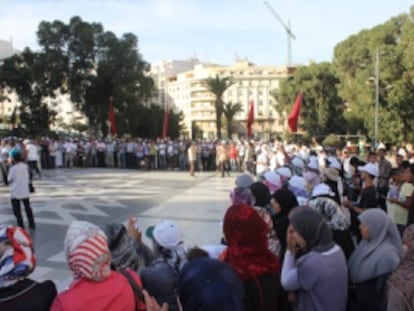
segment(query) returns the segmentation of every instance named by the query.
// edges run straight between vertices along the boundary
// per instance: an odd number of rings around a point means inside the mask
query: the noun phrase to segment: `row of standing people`
[[[271,192],[265,182],[253,182],[252,177],[244,175],[236,179],[236,187],[232,193],[232,204],[225,214],[223,223],[224,245],[218,253],[212,254],[211,248],[205,248],[211,257],[217,257],[222,260],[193,259],[188,264],[182,234],[173,222],[164,221],[147,232],[153,244],[152,249],[142,243],[142,234],[131,219],[126,227],[116,224],[105,226],[104,231],[92,224],[78,221],[71,224],[65,238],[65,252],[74,280],[69,289],[56,296],[56,289],[49,283],[36,283],[25,278],[33,269],[33,258],[19,257],[25,267],[18,278],[14,277],[17,267],[8,259],[12,252],[23,247],[29,256],[33,247],[23,230],[13,228],[1,228],[0,243],[4,242],[0,254],[0,264],[11,265],[3,271],[11,272],[1,279],[7,280],[0,288],[0,303],[4,304],[1,310],[16,310],[12,302],[27,304],[33,309],[32,295],[37,296],[37,302],[45,301],[54,310],[81,310],[89,308],[96,310],[146,310],[157,310],[163,308],[156,305],[168,304],[171,310],[179,309],[175,292],[184,310],[280,310],[294,306],[298,310],[345,310],[353,295],[356,310],[380,310],[412,307],[412,280],[413,242],[414,228],[406,228],[404,240],[407,250],[404,257],[401,240],[395,225],[380,208],[363,208],[359,216],[362,241],[348,255],[336,232],[346,232],[346,222],[328,184],[320,183],[314,187],[307,207],[297,207],[296,184],[286,180],[288,186]],[[127,270],[137,287],[146,289],[147,307],[141,297],[134,301],[134,292],[127,278],[122,274],[127,267],[140,273]],[[13,300],[25,293],[25,299]],[[348,283],[348,273],[352,282]],[[225,276],[218,275],[221,270]],[[85,253],[89,259],[85,262]]]

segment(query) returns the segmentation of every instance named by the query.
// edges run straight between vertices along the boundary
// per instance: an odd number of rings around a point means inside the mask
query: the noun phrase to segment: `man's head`
[[[396,164],[398,168],[402,163],[404,161],[404,157],[400,154],[397,154],[396,157]]]
[[[367,161],[370,163],[376,163],[377,161],[377,153],[374,151],[373,151],[369,152],[369,153]]]
[[[382,159],[386,158],[385,157],[386,151],[385,147],[383,148],[379,148],[377,153],[379,158]]]

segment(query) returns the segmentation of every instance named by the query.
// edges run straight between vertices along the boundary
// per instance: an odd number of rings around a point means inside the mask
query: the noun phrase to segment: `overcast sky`
[[[27,46],[37,49],[36,32],[39,23],[43,20],[52,21],[57,19],[67,23],[72,16],[78,15],[85,21],[102,23],[105,29],[120,35],[126,32],[132,32],[139,37],[139,49],[146,61],[155,62],[163,60],[184,59],[196,56],[201,60],[225,64],[232,64],[237,56],[261,65],[284,65],[287,60],[287,38],[284,29],[267,8],[262,1],[256,0],[95,0],[12,0],[2,0],[0,7],[0,39],[8,40],[12,37],[14,48],[21,49]],[[386,21],[393,16],[408,12],[413,1],[403,0],[267,0],[284,21],[290,20],[292,30],[297,38],[292,44],[292,55],[293,63],[307,64],[309,60],[319,61],[330,61],[336,44],[341,41],[365,28],[369,28]]]

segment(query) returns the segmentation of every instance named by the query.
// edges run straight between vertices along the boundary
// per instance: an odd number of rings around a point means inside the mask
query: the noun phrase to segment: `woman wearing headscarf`
[[[130,217],[126,228],[123,224],[115,223],[111,223],[104,226],[104,233],[106,234],[108,241],[108,246],[111,253],[111,266],[113,270],[121,270],[129,268],[135,271],[149,264],[154,258],[152,251],[142,242],[141,233],[135,226],[135,218]]]
[[[343,249],[346,258],[349,258],[355,247],[349,229],[350,222],[345,214],[345,211],[341,207],[334,199],[335,195],[327,184],[322,183],[314,187],[308,205],[311,208],[319,212],[324,218],[328,226],[331,230],[333,234],[333,240]]]
[[[121,310],[125,311],[146,310],[143,300],[139,300],[127,278],[119,272],[110,270],[111,258],[107,242],[107,238],[102,230],[97,226],[91,223],[84,221],[74,221],[69,227],[65,237],[64,247],[68,264],[74,279],[68,290],[59,294],[53,303],[50,311],[91,310],[97,311],[112,310]],[[139,287],[142,287],[141,282],[137,274],[131,270],[126,271]]]
[[[282,189],[277,191],[273,194],[270,202],[274,211],[273,218],[272,216],[274,230],[275,230],[280,242],[281,246],[280,258],[283,259],[286,248],[286,235],[289,224],[289,220],[288,216],[291,210],[298,205],[296,197],[293,192],[288,189]]]
[[[281,249],[281,244],[277,235],[274,229],[273,224],[272,218],[273,210],[270,205],[270,200],[271,198],[269,189],[266,185],[261,182],[257,182],[250,185],[250,190],[253,196],[253,202],[241,202],[241,204],[247,204],[252,206],[255,211],[256,211],[266,224],[268,228],[268,247],[270,251],[279,256]]]
[[[244,305],[246,311],[264,311],[277,310],[278,306],[280,267],[279,258],[269,251],[267,241],[268,227],[254,209],[247,205],[232,205],[227,211],[224,219],[223,230],[228,247],[223,256],[223,260],[231,265],[241,279],[245,290]]]
[[[235,187],[230,193],[231,204],[245,204],[252,205],[252,207],[255,203],[255,199],[250,189],[250,186],[254,183],[254,179],[253,178],[250,174],[246,173],[239,175],[235,180]]]
[[[339,246],[334,243],[332,237],[332,233],[323,218],[319,213],[312,209],[305,207],[295,209],[291,212],[290,221],[287,238],[287,245],[288,249],[285,255],[282,271],[281,283],[286,291],[295,292],[295,297],[290,299],[297,307],[295,310],[300,311],[304,310],[308,311],[319,310],[317,311],[345,310],[347,297],[347,272],[345,256]]]
[[[8,227],[0,227],[0,310],[5,311],[29,311],[33,310],[40,311],[48,311],[57,293],[55,285],[52,281],[47,281],[40,283],[30,279],[29,276],[35,268],[36,262],[32,241],[28,233],[23,229],[19,227],[10,226]]]
[[[414,225],[410,225],[404,232],[403,239],[404,256],[395,272],[390,277],[388,283],[389,292],[388,293],[388,311],[414,311],[414,235]]]
[[[244,290],[242,282],[230,265],[214,259],[208,258],[194,258],[185,265],[180,273],[177,286],[177,292],[179,300],[183,310],[190,311],[244,311],[243,301],[244,297]]]
[[[399,233],[396,226],[385,212],[380,209],[375,208],[366,210],[359,215],[360,225],[362,240],[357,247],[349,259],[348,264],[351,281],[354,285],[354,291],[356,303],[361,310],[385,310],[386,306],[386,284],[389,276],[397,267],[400,261],[402,254],[402,245]]]

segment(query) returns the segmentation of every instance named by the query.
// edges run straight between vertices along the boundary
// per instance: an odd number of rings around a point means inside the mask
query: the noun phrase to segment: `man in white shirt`
[[[22,162],[22,157],[20,153],[16,153],[13,157],[13,161],[14,165],[10,169],[8,175],[8,181],[10,185],[11,201],[13,212],[17,220],[18,226],[24,228],[24,226],[21,212],[20,201],[23,201],[30,228],[34,230],[35,226],[33,213],[30,204],[29,195],[30,197],[29,185],[30,181],[29,176],[28,166]]]
[[[26,140],[25,141],[25,146],[27,161],[31,178],[33,177],[33,170],[35,170],[35,171],[39,177],[41,179],[41,175],[40,170],[37,163],[38,163],[39,158],[38,154],[38,150],[36,146],[32,141]]]

